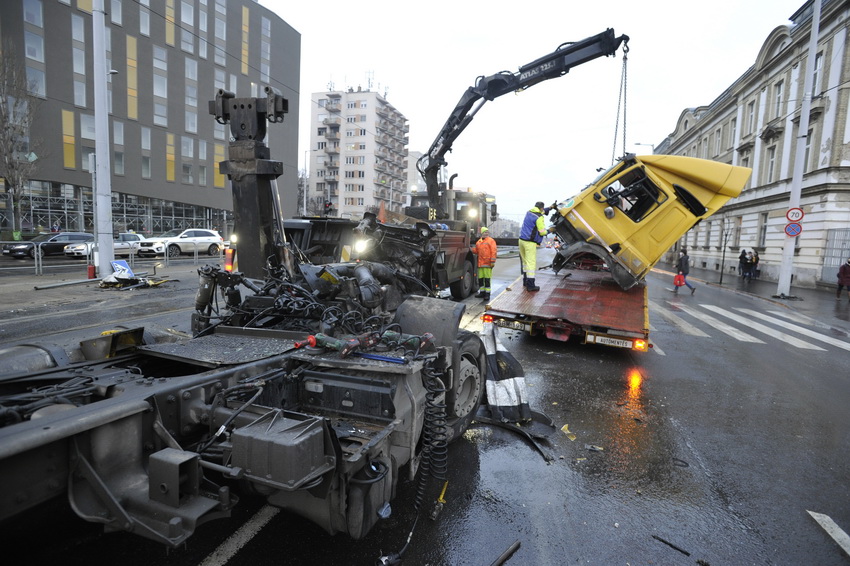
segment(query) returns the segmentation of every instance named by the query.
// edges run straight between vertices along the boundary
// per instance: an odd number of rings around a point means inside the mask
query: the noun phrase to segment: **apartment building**
[[[313,93],[311,99],[311,125],[310,146],[305,152],[305,160],[310,171],[306,202],[308,214],[316,214],[322,211],[327,202],[331,203],[333,216],[360,219],[366,211],[378,211],[382,205],[386,211],[403,212],[409,190],[407,145],[409,128],[406,118],[379,93],[359,88],[342,91]]]
[[[766,39],[753,65],[709,105],[683,110],[673,132],[655,148],[656,153],[689,155],[753,168],[753,175],[745,190],[711,218],[692,229],[676,247],[687,246],[694,266],[736,273],[740,249],[759,251],[762,278],[778,280],[785,240],[791,185],[796,162],[797,144],[805,144],[801,195],[802,231],[796,238],[792,278],[793,285],[808,286],[835,284],[837,269],[850,255],[850,75],[850,3],[846,0],[823,0],[814,69],[808,69],[808,50],[812,26],[813,1],[809,1],[790,17],[791,24],[778,26]],[[806,72],[813,70],[813,85],[807,133],[799,131]]]
[[[216,123],[207,106],[219,88],[227,90],[239,97],[262,96],[265,85],[273,87],[289,100],[290,112],[283,124],[270,124],[266,141],[271,148],[272,159],[283,161],[283,175],[278,179],[286,209],[296,213],[300,35],[274,13],[251,0],[102,0],[106,19],[105,31],[112,193],[114,230],[156,233],[173,228],[201,227],[230,232],[232,197],[228,180],[219,171],[218,163],[226,159],[230,127]],[[89,156],[94,153],[93,12],[99,0],[4,0],[0,6],[0,44],[3,50],[2,64],[22,64],[38,111],[30,136],[36,167],[22,203],[24,232],[59,226],[62,230],[93,230],[93,198]],[[0,225],[5,231],[10,224],[10,199],[0,197]],[[0,190],[6,191],[6,184],[0,180]]]

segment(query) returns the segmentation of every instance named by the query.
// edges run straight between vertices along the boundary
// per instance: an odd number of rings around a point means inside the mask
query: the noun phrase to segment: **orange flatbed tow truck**
[[[644,282],[624,291],[614,280],[609,272],[583,269],[564,269],[557,274],[548,270],[537,271],[536,279],[541,291],[531,293],[525,291],[520,277],[486,305],[484,320],[501,327],[528,332],[532,335],[544,334],[547,338],[566,341],[572,337],[582,337],[583,343],[604,345],[646,352],[649,346],[649,332],[647,290]]]

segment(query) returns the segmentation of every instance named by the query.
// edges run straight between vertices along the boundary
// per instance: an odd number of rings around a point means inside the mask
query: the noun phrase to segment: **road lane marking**
[[[845,330],[836,328],[811,317],[798,313],[790,313],[774,310],[769,311],[769,313],[798,323],[801,323],[850,338],[850,334]]]
[[[844,552],[850,556],[850,536],[845,532],[827,515],[807,510],[807,511],[834,540],[841,547]]]
[[[709,335],[693,325],[665,309],[652,301],[648,301],[651,309],[650,312],[658,315],[664,318],[683,332],[689,335],[704,337],[711,337]]]
[[[659,354],[659,355],[666,356],[666,353],[659,347],[657,345],[654,341],[650,340],[651,348],[651,350]]]
[[[850,343],[845,342],[810,330],[788,322],[771,317],[763,313],[743,308],[737,308],[735,309],[747,314],[807,336],[846,350],[850,350]]]
[[[674,307],[702,321],[740,341],[754,343],[759,343],[764,344],[763,341],[721,321],[707,314],[680,304],[669,302]]]
[[[752,320],[728,311],[718,306],[706,304],[699,305],[704,308],[731,319],[744,325],[748,328],[768,335],[783,341],[798,348],[814,350],[825,351],[824,349],[818,346],[811,344],[791,335],[779,331],[756,322]]]
[[[246,545],[269,521],[280,512],[279,508],[269,505],[265,505],[250,519],[222,543],[209,555],[204,560],[199,566],[223,566],[228,563],[230,559],[234,557],[242,547]]]

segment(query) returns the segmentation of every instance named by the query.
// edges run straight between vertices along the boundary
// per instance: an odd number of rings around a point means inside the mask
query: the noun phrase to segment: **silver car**
[[[213,230],[201,229],[188,229],[184,230],[174,229],[155,237],[145,239],[140,242],[137,249],[137,254],[143,257],[147,256],[168,255],[168,257],[176,257],[182,254],[206,253],[211,256],[219,255],[225,246],[224,240],[219,233]]]

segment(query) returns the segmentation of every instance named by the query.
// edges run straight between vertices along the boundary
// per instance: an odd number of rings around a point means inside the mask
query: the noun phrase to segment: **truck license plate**
[[[523,322],[500,319],[497,319],[494,321],[497,326],[522,331],[529,331],[531,326]]]
[[[633,345],[632,341],[630,340],[619,339],[601,335],[597,335],[588,333],[586,342],[631,349]]]

